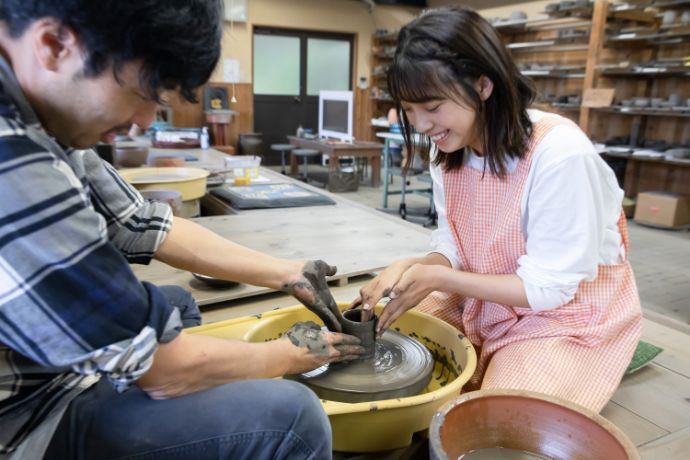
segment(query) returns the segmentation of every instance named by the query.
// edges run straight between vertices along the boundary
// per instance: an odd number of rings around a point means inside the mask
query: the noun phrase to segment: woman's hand
[[[416,306],[428,295],[435,290],[439,289],[437,283],[443,270],[449,270],[449,268],[436,265],[413,264],[402,275],[389,294],[390,300],[381,313],[377,326],[377,332],[379,335],[385,330],[406,311]]]
[[[319,317],[330,331],[338,332],[342,331],[341,321],[342,315],[328,287],[326,280],[326,276],[333,276],[338,269],[321,260],[305,262],[291,278],[282,287],[283,291],[293,296]]]
[[[288,367],[287,374],[297,374],[315,369],[327,363],[347,361],[351,361],[356,359],[365,352],[358,338],[350,335],[339,333],[334,333],[322,330],[316,323],[309,321],[295,324],[280,340],[284,340],[291,349],[292,360]]]
[[[351,303],[348,309],[356,308],[361,305],[363,310],[362,317],[362,321],[368,320],[373,313],[373,309],[383,297],[389,297],[394,288],[401,278],[407,269],[415,263],[413,259],[403,259],[392,264],[385,269],[364,287],[360,291],[360,296]]]

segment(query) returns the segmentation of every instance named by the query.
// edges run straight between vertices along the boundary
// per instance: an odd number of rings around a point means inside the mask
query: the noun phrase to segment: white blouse
[[[517,274],[523,281],[529,303],[533,310],[552,309],[567,303],[573,298],[580,281],[596,279],[598,265],[619,263],[625,256],[620,233],[617,224],[621,211],[623,195],[613,172],[600,157],[585,134],[575,127],[564,125],[553,128],[536,147],[521,200],[521,223],[526,242],[526,254],[518,258]],[[456,245],[447,220],[441,168],[432,164],[431,169],[435,205],[438,213],[438,227],[432,234],[432,250],[446,257],[455,269],[462,269]],[[465,159],[465,167],[483,170],[484,158],[470,153]],[[529,115],[533,123],[552,114],[529,109]],[[508,166],[508,172],[514,171],[519,161],[515,158]]]

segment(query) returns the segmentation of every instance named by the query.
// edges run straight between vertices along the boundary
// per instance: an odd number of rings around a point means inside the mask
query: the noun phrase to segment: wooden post
[[[605,29],[608,11],[608,1],[604,0],[595,0],[592,18],[592,26],[589,39],[585,73],[585,78],[583,84],[583,94],[587,90],[595,87],[597,74],[597,66],[605,37]],[[582,107],[580,113],[579,124],[581,129],[588,135],[590,135],[589,128],[590,108],[586,107]]]

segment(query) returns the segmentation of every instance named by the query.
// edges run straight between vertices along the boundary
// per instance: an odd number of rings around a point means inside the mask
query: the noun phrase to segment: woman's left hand
[[[438,275],[441,270],[447,270],[447,268],[437,265],[414,264],[404,272],[402,276],[389,295],[390,300],[383,310],[380,316],[377,327],[377,332],[379,335],[404,313],[408,310],[416,306],[429,294],[438,288],[436,284],[438,280]]]

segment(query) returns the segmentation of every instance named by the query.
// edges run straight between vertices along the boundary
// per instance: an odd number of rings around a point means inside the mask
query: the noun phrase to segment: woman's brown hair
[[[428,10],[401,29],[393,62],[388,73],[388,86],[399,113],[408,152],[415,152],[415,146],[428,153],[430,145],[429,137],[423,136],[422,142],[414,145],[411,126],[405,113],[401,108],[401,102],[424,102],[441,99],[450,99],[474,109],[477,114],[477,126],[487,164],[491,172],[500,176],[506,175],[506,159],[524,156],[531,129],[527,108],[534,99],[535,91],[532,81],[520,73],[496,30],[475,11],[466,7],[456,6]],[[462,166],[466,147],[456,152],[438,152],[435,164],[442,164],[445,170],[451,170]],[[489,98],[482,102],[474,86],[483,75],[493,82],[493,90]],[[412,153],[407,159],[406,168],[412,162]]]

